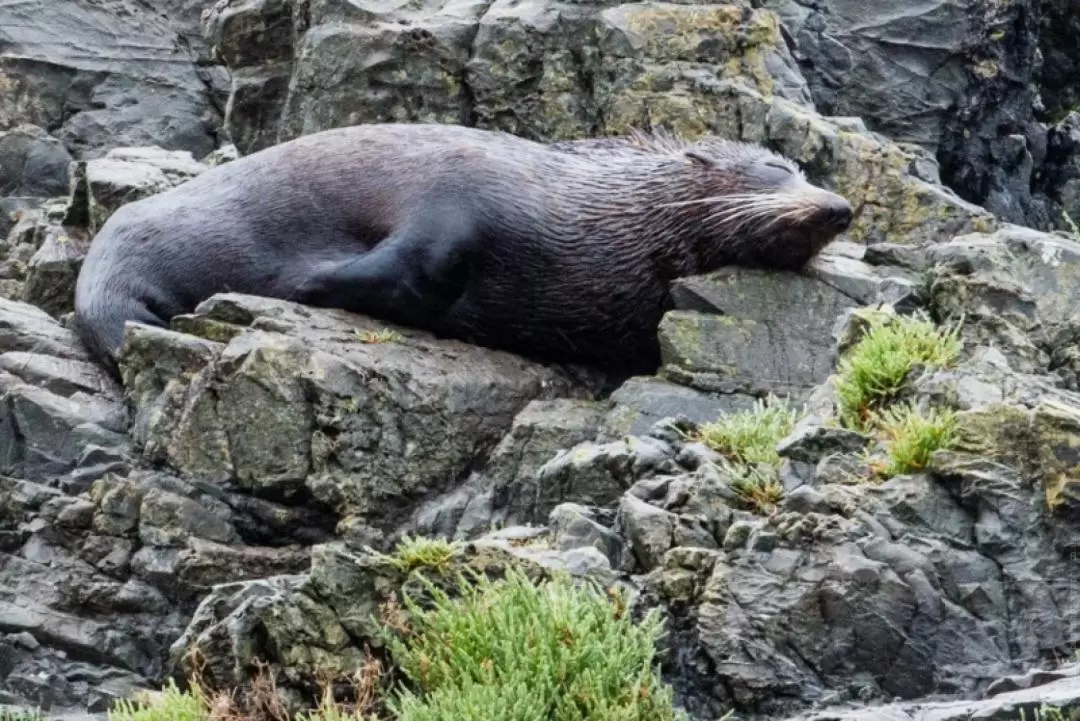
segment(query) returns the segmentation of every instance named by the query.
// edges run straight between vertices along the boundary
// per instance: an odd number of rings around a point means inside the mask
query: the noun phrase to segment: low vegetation
[[[887,477],[920,471],[925,468],[931,454],[937,450],[950,447],[955,440],[956,416],[952,410],[930,407],[924,414],[915,403],[904,403],[889,408],[880,413],[878,425],[879,434],[884,440],[889,460],[881,475]]]
[[[661,634],[660,618],[652,612],[640,623],[633,623],[620,598],[611,599],[595,588],[559,578],[533,584],[521,571],[512,570],[496,582],[483,577],[460,581],[461,596],[453,598],[430,583],[424,609],[408,598],[410,627],[405,637],[391,636],[388,644],[396,665],[412,682],[388,704],[399,721],[432,721],[455,718],[464,721],[581,721],[607,719],[662,721],[675,718],[671,690],[662,683],[652,664],[655,645]]]
[[[1060,707],[1043,704],[1039,708],[1033,709],[1030,715],[1025,709],[1021,708],[1018,717],[1018,721],[1076,721],[1080,720],[1080,709],[1074,710],[1062,710]]]
[[[799,410],[790,408],[787,403],[770,396],[767,400],[757,400],[752,408],[726,415],[718,420],[701,426],[696,433],[697,439],[722,457],[725,468],[733,477],[732,488],[745,505],[760,512],[766,512],[783,498],[783,489],[776,476],[776,471],[781,461],[776,449],[779,442],[790,433],[799,416]]]
[[[914,402],[898,403],[897,399],[914,370],[920,367],[933,369],[950,367],[957,359],[962,349],[959,324],[952,327],[939,327],[923,313],[910,316],[883,316],[873,319],[865,333],[849,350],[839,363],[836,386],[839,420],[843,426],[876,436],[884,445],[887,457],[884,463],[874,464],[879,476],[887,478],[924,469],[933,451],[950,447],[955,440],[956,418],[952,410],[930,406],[924,410]]]
[[[398,544],[393,554],[386,556],[386,560],[403,572],[407,573],[419,568],[427,568],[444,572],[461,549],[461,545],[443,539],[420,537],[405,536]]]
[[[520,570],[512,569],[495,581],[481,575],[442,576],[454,589],[450,594],[423,572],[414,576],[424,600],[419,601],[405,593],[402,604],[383,608],[384,640],[399,682],[388,690],[378,660],[357,671],[354,686],[357,699],[346,706],[335,700],[328,683],[314,710],[295,716],[292,721],[612,721],[673,721],[682,717],[673,708],[672,690],[662,682],[652,659],[663,628],[655,611],[637,623],[630,618],[623,596],[560,576],[535,584]],[[237,694],[213,694],[195,679],[184,692],[171,683],[150,699],[121,701],[109,712],[109,721],[236,721],[253,718],[288,721],[271,684],[240,694],[246,703],[237,703]],[[412,537],[403,541],[389,557],[402,568],[446,571],[458,548],[440,541]]]
[[[760,513],[767,514],[769,510],[776,507],[784,497],[784,489],[777,477],[775,469],[768,469],[750,468],[734,478],[731,484],[732,489],[743,505]]]
[[[38,711],[18,711],[7,709],[0,709],[0,721],[42,721],[43,717]]]
[[[714,422],[702,425],[697,432],[700,441],[732,463],[741,466],[755,465],[761,463],[775,466],[781,462],[776,450],[778,442],[789,434],[798,418],[798,411],[790,408],[786,402],[770,397],[764,400],[758,399],[751,409],[729,414]]]
[[[404,338],[400,332],[390,329],[381,329],[377,331],[368,330],[366,331],[355,331],[358,338],[362,343],[371,344],[396,343]]]
[[[926,315],[890,316],[873,320],[865,334],[845,355],[839,363],[836,387],[840,421],[845,427],[865,432],[873,429],[878,412],[895,399],[916,367],[945,368],[954,363],[962,349],[959,324],[952,328],[939,328]]]
[[[210,715],[212,705],[209,697],[198,684],[192,684],[190,689],[182,691],[170,678],[160,694],[150,702],[122,698],[108,713],[108,721],[205,721]]]

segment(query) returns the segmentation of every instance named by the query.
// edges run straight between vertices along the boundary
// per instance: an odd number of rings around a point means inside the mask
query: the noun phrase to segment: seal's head
[[[720,263],[788,269],[800,268],[852,224],[853,208],[845,198],[808,182],[801,170],[794,162],[761,146],[710,137],[682,146],[681,153],[688,175],[687,198],[665,204],[685,210],[696,207],[695,218],[700,225],[700,252],[709,265]]]

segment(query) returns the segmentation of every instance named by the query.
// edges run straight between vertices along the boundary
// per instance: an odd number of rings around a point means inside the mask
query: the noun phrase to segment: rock
[[[1080,27],[1080,13],[1074,4],[1064,0],[1045,0],[1040,3],[1039,26],[1039,47],[1044,58],[1038,74],[1038,87],[1043,106],[1043,119],[1053,119],[1080,105],[1080,91],[1075,82],[1076,73],[1080,68],[1080,54],[1072,41]]]
[[[469,482],[418,509],[414,522],[416,530],[428,534],[462,538],[470,538],[486,531],[494,524],[544,523],[546,519],[544,507],[538,504],[537,471],[562,449],[596,437],[601,431],[604,407],[589,401],[573,399],[531,400],[514,418],[510,428],[491,452],[483,466]]]
[[[988,698],[976,700],[886,704],[868,708],[844,707],[790,717],[788,721],[916,721],[968,721],[972,719],[1005,719],[1038,718],[1043,711],[1046,718],[1055,709],[1065,714],[1073,713],[1080,705],[1080,683],[1077,679],[1075,664],[1071,664],[1060,673],[1041,674],[1047,679],[1031,687],[994,694]]]
[[[80,242],[85,236],[84,229],[67,223],[68,203],[62,198],[40,202],[15,212],[13,222],[4,242],[0,246],[0,297],[18,301],[26,299],[25,281],[31,272],[31,263],[37,264],[34,257],[48,238],[53,249],[46,252],[45,258],[61,256],[54,244],[62,239],[75,239]],[[58,289],[42,286],[31,292],[31,297],[60,298],[65,297],[65,287],[62,283]],[[50,264],[46,263],[44,267],[51,270]],[[64,241],[65,250],[69,245]]]
[[[218,585],[198,607],[187,629],[176,639],[170,650],[170,663],[187,675],[194,670],[187,662],[196,647],[207,662],[202,671],[204,679],[216,685],[234,687],[251,679],[241,675],[255,659],[265,662],[277,659],[270,649],[275,649],[293,666],[323,661],[350,650],[345,659],[359,665],[360,654],[349,647],[348,635],[329,609],[325,609],[303,594],[298,593],[309,580],[304,575],[289,575],[250,581]],[[269,648],[252,648],[249,637],[256,626],[265,629],[262,636]]]
[[[127,387],[137,389],[133,399],[144,455],[163,459],[183,475],[218,484],[235,483],[257,496],[288,499],[303,491],[321,502],[341,509],[358,538],[398,528],[414,512],[417,499],[451,490],[470,469],[474,459],[491,450],[529,400],[570,393],[573,385],[563,376],[520,358],[402,328],[398,340],[365,342],[365,333],[379,333],[381,323],[339,311],[308,309],[286,301],[221,294],[200,305],[194,315],[177,320],[191,334],[142,327],[129,332],[120,363]],[[233,327],[226,343],[197,338],[195,331],[215,338],[222,327]],[[236,326],[239,318],[250,318],[250,325]]]
[[[95,232],[101,228],[110,215],[123,205],[164,191],[198,175],[209,167],[195,160],[190,151],[169,151],[156,146],[133,148],[113,148],[101,157],[77,163],[73,169],[73,203],[80,208],[75,211],[85,216],[91,231]]]
[[[111,448],[124,448],[126,416],[120,396],[102,371],[88,364],[84,350],[74,335],[40,310],[30,305],[0,299],[0,367],[7,369],[0,373],[0,472],[19,477],[36,478],[73,471],[88,443]]]
[[[340,542],[313,546],[309,573],[281,575],[254,581],[219,585],[200,603],[186,631],[171,647],[170,664],[181,673],[190,672],[190,652],[198,648],[207,664],[201,669],[205,679],[231,688],[250,680],[254,659],[270,665],[280,687],[298,687],[314,676],[317,668],[349,674],[364,661],[364,644],[378,645],[376,623],[388,600],[401,606],[402,593],[424,594],[423,586],[373,552],[353,552]],[[443,572],[418,570],[438,585],[450,584],[464,570],[483,571],[495,578],[513,563],[538,580],[557,570],[609,582],[612,576],[604,556],[594,549],[576,549],[561,553],[537,546],[523,547],[495,535],[467,544]]]
[[[647,437],[629,436],[621,440],[602,444],[587,442],[559,452],[536,471],[537,488],[534,512],[548,514],[559,504],[570,502],[586,505],[604,506],[613,503],[638,479],[656,474],[678,471],[678,467],[673,460],[673,449],[661,441]]]
[[[899,476],[881,484],[836,484],[826,476],[820,488],[802,486],[788,493],[779,512],[766,521],[732,512],[723,493],[712,492],[710,503],[697,506],[698,528],[710,528],[722,553],[702,571],[691,571],[668,561],[678,550],[710,546],[699,539],[672,542],[672,529],[689,516],[671,501],[709,478],[643,479],[623,498],[620,514],[639,560],[650,570],[646,592],[667,600],[673,648],[680,649],[671,674],[685,684],[683,697],[688,709],[714,709],[729,703],[757,714],[783,715],[793,694],[808,704],[891,698],[911,699],[942,693],[972,697],[996,678],[1031,666],[1042,650],[1074,644],[1075,630],[1036,608],[1072,604],[1063,566],[1076,543],[1072,497],[1075,451],[1080,445],[1080,397],[1058,389],[1039,393],[1028,387],[1029,410],[999,405],[960,414],[965,439],[958,451],[940,452],[929,475]],[[1046,479],[1046,488],[1021,485],[1024,477]],[[993,458],[973,455],[996,447]],[[859,643],[875,651],[862,654]]]
[[[777,445],[777,453],[782,457],[805,463],[817,463],[827,456],[836,453],[855,453],[866,447],[870,440],[867,436],[844,428],[805,424],[798,424],[788,436]]]
[[[46,311],[55,317],[74,311],[74,290],[79,271],[90,244],[90,235],[80,230],[51,224],[46,230],[44,238],[39,248],[27,263],[26,278],[22,296],[28,302]]]
[[[595,510],[573,503],[564,503],[555,507],[549,517],[548,525],[553,535],[552,548],[558,551],[566,551],[578,548],[594,548],[603,554],[612,568],[625,571],[632,567],[632,561],[621,537],[608,527],[597,522]]]
[[[1060,122],[1049,128],[1047,143],[1047,161],[1042,171],[1043,183],[1051,197],[1062,205],[1060,209],[1065,226],[1074,233],[1075,218],[1080,216],[1080,112],[1073,111],[1067,114]]]
[[[620,504],[617,523],[622,533],[627,535],[635,558],[641,569],[647,572],[661,564],[666,553],[673,547],[687,547],[711,549],[718,547],[710,531],[691,521],[686,523],[677,515],[652,505],[629,493],[624,495]]]
[[[69,167],[72,161],[71,155],[62,143],[35,125],[20,125],[10,130],[0,133],[0,196],[11,196],[52,198],[68,193]]]
[[[6,238],[19,220],[39,208],[43,202],[41,198],[31,197],[0,197],[0,239]]]
[[[780,15],[797,43],[802,66],[817,109],[825,115],[853,116],[897,142],[914,144],[940,159],[942,179],[968,202],[982,205],[1006,221],[1045,228],[1050,224],[1046,195],[1038,192],[1037,173],[1045,157],[1046,135],[1033,116],[1037,91],[1039,20],[1044,3],[1031,0],[985,7],[962,0],[939,0],[894,8],[872,4],[853,6],[841,0],[825,0],[812,6],[792,0],[766,0],[763,4]]]
[[[568,138],[587,134],[594,119],[602,117],[609,128],[624,129],[655,113],[679,113],[679,131],[699,132],[708,128],[709,116],[717,111],[708,87],[719,80],[736,77],[752,82],[756,89],[806,103],[809,99],[804,82],[798,74],[775,15],[742,4],[687,6],[654,3],[583,9],[572,4],[554,4],[569,30],[549,22],[551,7],[539,2],[524,11],[514,4],[496,2],[482,17],[474,44],[479,50],[469,62],[467,79],[476,98],[479,121],[533,137]],[[522,95],[515,89],[536,84],[545,91],[540,95]],[[585,49],[576,55],[565,51],[569,45]],[[588,77],[598,78],[598,83],[587,84]]]
[[[1046,369],[1059,343],[1068,345],[1079,324],[1071,298],[1080,297],[1080,243],[1058,236],[1010,226],[991,234],[967,234],[929,249],[928,255],[934,264],[929,281],[932,307],[946,319],[965,318],[965,338],[1000,350],[1013,368],[1022,372],[1038,372]]]
[[[829,285],[802,275],[727,267],[709,275],[682,279],[673,283],[672,294],[677,310],[665,314],[659,329],[663,369],[665,376],[704,391],[758,395],[769,393],[783,395],[804,393],[827,377],[832,366],[832,346],[828,333],[837,315],[856,304],[854,300]]]
[[[293,25],[295,3],[291,0],[258,0],[242,4],[218,3],[208,8],[201,20],[203,33],[214,57],[228,67],[231,84],[223,128],[241,154],[248,154],[273,144],[279,139],[280,128],[278,124],[287,99],[296,51],[297,28]]]
[[[805,103],[809,97],[774,14],[737,5],[691,7],[656,5],[597,8],[561,3],[466,5],[459,9],[369,5],[363,12],[348,3],[323,3],[303,15],[293,14],[291,1],[261,0],[252,4],[214,6],[205,20],[206,35],[232,73],[233,83],[226,126],[243,153],[301,134],[355,122],[402,121],[475,122],[535,137],[577,137],[592,130],[598,116],[607,115],[617,127],[637,122],[650,105],[669,102],[671,82],[695,102],[709,103],[707,83],[729,76],[752,78],[760,89]],[[693,101],[677,105],[694,117]],[[542,93],[522,92],[521,88],[541,88]],[[371,76],[373,61],[380,81]],[[671,36],[670,27],[686,28]]]
[[[177,40],[176,12],[176,0],[164,0],[143,5],[127,0],[88,2],[84,0],[34,0],[4,7],[0,14],[0,27],[6,28],[0,62],[0,81],[6,89],[0,100],[0,128],[26,123],[50,129],[76,159],[95,157],[114,147],[160,146],[172,150],[188,150],[200,157],[214,149],[215,93],[209,91],[193,58]],[[71,42],[72,29],[80,30],[79,43]]]
[[[30,384],[41,388],[59,396],[69,398],[90,395],[98,395],[119,400],[119,389],[98,365],[86,360],[63,359],[41,353],[33,353],[22,351],[10,351],[0,355],[0,369]]]
[[[15,351],[35,353],[42,353],[59,358],[84,361],[88,359],[87,353],[74,333],[61,325],[42,310],[28,304],[0,298],[0,353]]]
[[[619,575],[613,572],[608,558],[598,549],[593,547],[575,548],[559,551],[534,544],[515,544],[506,539],[497,537],[502,532],[496,532],[475,541],[472,547],[483,552],[500,551],[519,566],[525,563],[550,572],[568,574],[575,577],[588,579],[598,584],[603,588],[609,588],[620,584]],[[506,529],[512,533],[514,529]]]
[[[736,394],[707,393],[654,376],[642,376],[628,379],[608,397],[615,405],[605,416],[603,437],[610,440],[623,435],[645,435],[658,422],[668,418],[679,417],[695,423],[712,422],[721,415],[751,408],[755,399],[748,395]]]
[[[816,513],[821,514],[827,514],[834,510],[825,495],[813,488],[803,485],[793,490],[787,494],[784,500],[785,509],[804,514]]]
[[[918,294],[918,276],[907,265],[916,262],[909,258],[910,253],[899,252],[892,255],[885,253],[870,254],[870,249],[836,240],[824,252],[813,259],[806,267],[806,273],[835,288],[861,305],[884,303],[897,307],[913,309],[919,305]],[[876,263],[870,263],[864,259],[868,253]],[[845,246],[851,246],[849,255],[844,252],[850,250]]]

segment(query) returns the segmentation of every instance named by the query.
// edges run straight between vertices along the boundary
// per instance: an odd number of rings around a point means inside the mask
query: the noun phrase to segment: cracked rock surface
[[[408,534],[449,537],[463,544],[453,566],[498,573],[512,563],[539,577],[554,571],[630,591],[634,613],[657,607],[666,623],[661,670],[690,719],[825,721],[1015,721],[1043,705],[1080,709],[1079,666],[1067,663],[1080,643],[1076,555],[1080,545],[1080,245],[1065,216],[1080,218],[1080,130],[1073,6],[1052,0],[868,3],[761,0],[698,4],[432,0],[405,5],[373,0],[29,0],[0,6],[0,591],[0,707],[39,707],[53,717],[101,714],[116,700],[189,672],[189,651],[201,651],[214,684],[247,684],[255,660],[275,671],[283,700],[302,706],[317,668],[354,669],[374,635],[368,614],[416,583],[378,554]],[[250,296],[219,294],[164,328],[129,327],[118,380],[105,375],[69,330],[74,282],[93,235],[117,208],[182,183],[223,161],[293,137],[349,123],[436,121],[500,128],[543,141],[570,141],[651,125],[763,143],[797,160],[810,180],[848,196],[856,212],[850,230],[799,273],[730,268],[672,283],[672,308],[657,330],[664,361],[654,375],[617,380],[387,325],[377,319]],[[874,473],[881,439],[837,424],[837,363],[873,315],[917,312],[943,324],[962,321],[963,352],[951,366],[913,370],[901,398],[957,412],[959,439],[915,471],[884,478]],[[695,435],[705,424],[748,409],[767,394],[786,398],[806,412],[777,446],[779,499],[768,508],[749,503],[720,454]]]

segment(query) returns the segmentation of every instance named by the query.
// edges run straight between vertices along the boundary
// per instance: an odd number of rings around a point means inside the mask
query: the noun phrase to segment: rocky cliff
[[[356,666],[373,634],[362,619],[401,583],[370,559],[409,533],[460,539],[478,564],[551,567],[631,590],[636,610],[660,608],[666,625],[662,672],[691,718],[918,719],[1020,718],[1020,710],[1080,705],[1079,648],[1080,316],[1080,94],[1076,4],[1057,0],[752,1],[711,4],[305,0],[30,0],[0,5],[0,427],[0,705],[38,706],[53,714],[101,712],[118,699],[189,671],[190,650],[200,650],[215,684],[245,685],[256,661],[275,669],[283,698],[302,699],[317,668]],[[218,295],[165,329],[132,328],[118,384],[93,363],[69,328],[74,278],[93,234],[119,206],[176,185],[230,158],[330,126],[391,120],[466,123],[548,140],[589,137],[650,125],[764,143],[798,161],[811,179],[847,196],[857,211],[852,229],[800,274],[729,269],[674,284],[675,307],[658,329],[664,359],[655,376],[610,380],[342,313],[240,295]],[[904,425],[872,427],[845,415],[862,342],[895,316],[960,328],[955,354],[902,367],[891,401],[952,419],[950,436],[917,463],[896,464]],[[762,398],[784,397],[795,410],[748,483],[708,432],[721,420],[753,418]]]

